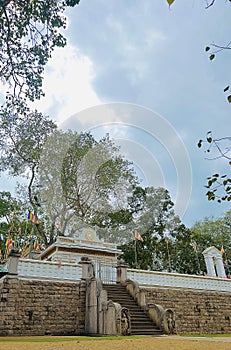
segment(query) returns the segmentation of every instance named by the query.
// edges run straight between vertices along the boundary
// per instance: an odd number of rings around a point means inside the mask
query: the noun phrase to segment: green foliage
[[[44,145],[48,137],[56,128],[55,123],[48,118],[44,116],[36,110],[32,112],[27,106],[25,100],[21,99],[15,99],[10,95],[8,95],[6,104],[2,108],[0,112],[0,142],[1,150],[0,157],[1,160],[0,171],[8,170],[13,176],[24,174],[27,169],[31,169],[37,166]]]
[[[14,208],[14,203],[12,199],[11,193],[9,192],[3,191],[1,192],[0,193],[0,219],[5,218],[6,218],[6,220],[9,224],[10,220],[9,215],[13,212]]]
[[[66,45],[66,40],[60,30],[66,27],[66,19],[63,13],[67,7],[73,7],[79,3],[79,0],[62,0],[64,1],[49,0],[45,1],[41,0],[4,0],[0,2],[0,46],[1,50],[0,57],[0,71],[1,79],[11,87],[14,96],[19,96],[23,94],[31,100],[37,99],[44,94],[42,90],[42,77],[46,63],[47,63],[55,47],[62,47]]]
[[[123,252],[123,259],[128,263],[130,267],[150,270],[173,271],[188,273],[199,273],[199,269],[195,261],[196,258],[193,253],[191,232],[181,223],[179,218],[175,214],[173,208],[173,204],[167,190],[160,188],[156,189],[151,187],[145,189],[145,200],[142,209],[138,212],[133,220],[129,234],[130,238],[129,242],[120,246]],[[136,229],[141,234],[143,241],[135,241],[134,234]],[[167,236],[168,241],[165,240]]]
[[[147,270],[152,270],[169,271],[190,274],[201,274],[206,272],[206,268],[203,253],[205,249],[211,246],[215,246],[219,249],[224,248],[225,252],[223,258],[227,275],[231,275],[231,237],[230,233],[231,227],[231,211],[228,211],[223,217],[216,219],[210,218],[206,218],[202,221],[196,222],[191,229],[187,229],[179,220],[175,221],[174,217],[163,225],[159,225],[159,221],[155,221],[155,224],[144,232],[139,231],[143,238],[143,242],[132,239],[126,244],[120,245],[123,252],[122,258],[133,268],[139,268]],[[167,233],[164,228],[170,225],[174,229]],[[164,239],[167,234],[168,240]]]
[[[27,214],[24,210],[23,203],[15,198],[8,192],[0,192],[0,219],[1,217],[0,226],[0,249],[2,254],[2,258],[4,258],[6,251],[6,244],[5,246],[6,240],[10,237],[13,241],[13,246],[18,248],[22,251],[23,250],[27,240],[27,238],[30,234],[33,225],[27,223]]]
[[[220,250],[223,247],[225,251],[223,258],[227,275],[230,275],[231,271],[231,234],[230,236],[231,228],[231,211],[228,211],[225,215],[217,219],[211,218],[206,218],[202,221],[197,221],[191,229],[192,233],[192,238],[197,244],[197,250],[201,266],[204,261],[202,253],[205,249],[211,246],[214,246]]]
[[[205,186],[208,191],[207,191],[206,195],[209,201],[217,200],[218,204],[224,201],[231,201],[231,179],[229,173],[229,168],[231,164],[231,149],[230,145],[231,137],[214,138],[211,131],[207,132],[206,141],[200,140],[199,141],[197,146],[200,148],[205,144],[207,146],[205,151],[207,155],[211,153],[214,154],[208,159],[213,160],[223,158],[227,160],[227,174],[222,174],[216,173],[211,176],[207,177],[207,183]]]
[[[37,176],[38,183],[40,190],[40,200],[42,204],[42,208],[46,213],[55,228],[58,224],[61,228],[59,233],[71,235],[86,225],[97,226],[100,237],[105,237],[109,230],[112,234],[112,238],[116,234],[120,226],[126,225],[131,221],[133,213],[139,210],[142,200],[142,190],[137,188],[138,181],[131,164],[120,155],[119,150],[109,138],[107,135],[97,142],[90,133],[65,132],[55,131],[47,141],[40,159]]]
[[[92,135],[88,133],[80,133],[79,135],[75,135],[75,139],[70,146],[63,161],[61,173],[61,182],[63,195],[69,208],[73,209],[76,217],[80,218],[85,222],[90,223],[102,220],[102,211],[104,220],[106,217],[112,221],[116,218],[125,218],[125,212],[128,206],[128,198],[131,192],[131,187],[137,185],[137,178],[130,163],[119,154],[119,150],[110,139],[108,135],[99,141],[95,141]],[[127,221],[129,216],[127,213]]]
[[[24,176],[28,179],[27,192],[27,211],[29,207],[34,213],[37,209],[37,204],[33,197],[36,195],[35,187],[36,175],[42,152],[48,137],[55,131],[56,127],[55,123],[37,111],[32,111],[28,108],[24,99],[20,98],[17,99],[10,95],[8,95],[6,103],[2,108],[0,112],[0,171],[5,171],[14,176]],[[37,228],[39,235],[45,237],[44,233],[39,225]]]

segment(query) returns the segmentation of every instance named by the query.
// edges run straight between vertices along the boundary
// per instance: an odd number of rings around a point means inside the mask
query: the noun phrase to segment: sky
[[[229,136],[231,106],[227,102],[223,89],[229,82],[229,52],[220,52],[211,63],[204,47],[212,43],[225,44],[229,41],[229,20],[230,2],[216,1],[214,5],[207,10],[205,0],[178,0],[169,8],[166,0],[146,0],[142,2],[137,0],[81,0],[79,5],[67,11],[68,25],[65,34],[69,42],[64,49],[57,49],[47,67],[44,82],[45,97],[35,104],[38,108],[57,122],[61,128],[70,128],[80,131],[90,130],[97,139],[108,133],[119,144],[125,157],[133,162],[143,186],[164,186],[169,190],[176,207],[176,212],[187,226],[192,226],[194,222],[208,216],[218,217],[231,208],[227,203],[208,202],[205,195],[206,177],[216,172],[228,172],[227,162],[223,160],[206,160],[206,154],[197,147],[198,140],[206,137],[207,131],[212,130],[215,137]]]

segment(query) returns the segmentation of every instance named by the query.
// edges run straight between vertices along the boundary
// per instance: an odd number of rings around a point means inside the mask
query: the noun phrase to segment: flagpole
[[[168,266],[169,272],[171,272],[171,263],[169,249],[168,245],[168,241],[169,239],[167,235],[166,234],[165,239],[167,250],[168,262],[169,268]]]
[[[227,262],[227,271],[229,276],[230,274],[229,267],[227,257],[226,252],[223,247],[223,244],[222,247],[222,251],[221,249],[222,255],[224,255],[225,260],[223,261]]]
[[[194,240],[193,247],[194,251],[196,255],[198,267],[199,269],[199,274],[201,272],[201,268],[200,264],[199,259],[197,248],[197,244]]]
[[[196,252],[197,262],[198,262],[199,274],[201,272],[201,268],[198,255],[198,252]]]
[[[135,243],[134,247],[135,251],[135,266],[137,269],[137,263],[138,265],[137,258],[137,249],[136,240],[135,238]]]
[[[168,244],[168,241],[166,241],[167,247],[168,260],[169,266],[169,272],[171,272],[171,265],[170,256]]]

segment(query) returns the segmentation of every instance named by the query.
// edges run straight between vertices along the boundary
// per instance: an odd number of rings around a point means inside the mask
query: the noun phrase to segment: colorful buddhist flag
[[[34,215],[33,220],[34,224],[37,225],[39,224],[39,220],[38,220],[37,216]]]
[[[135,231],[135,237],[138,241],[139,240],[143,242],[143,238],[142,237],[138,232],[139,231]]]
[[[29,211],[28,214],[28,220],[29,220],[35,224],[36,225],[40,224],[39,223],[39,221],[36,215]]]
[[[224,254],[225,252],[223,245],[222,245],[221,249],[221,253]]]
[[[34,241],[34,242],[33,246],[34,250],[41,251],[38,243],[36,242],[38,241]]]
[[[5,244],[7,249],[10,251],[13,247],[13,243],[12,239],[7,239],[6,244]]]

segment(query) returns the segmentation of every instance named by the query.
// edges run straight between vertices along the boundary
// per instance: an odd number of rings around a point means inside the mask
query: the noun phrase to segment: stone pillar
[[[117,281],[118,283],[122,283],[126,281],[127,279],[127,270],[128,266],[124,261],[120,261],[117,267]]]
[[[214,264],[212,256],[210,257],[211,256],[207,256],[206,255],[205,260],[207,271],[208,276],[216,277],[216,273],[215,271]]]
[[[14,276],[18,275],[18,264],[20,256],[18,249],[12,249],[9,254],[8,256],[7,265],[7,270],[9,275],[13,275]]]
[[[139,306],[143,308],[147,307],[146,306],[146,294],[145,290],[141,289],[139,289],[136,295],[136,299]]]
[[[81,261],[79,262],[82,266],[82,279],[85,280],[91,278],[95,276],[94,267],[93,263],[92,262],[89,258],[84,256],[85,257],[81,257]]]
[[[216,247],[212,246],[212,247],[206,249],[203,253],[205,260],[207,271],[208,276],[224,278],[226,275],[222,258],[222,253]]]
[[[87,280],[86,300],[86,305],[85,326],[85,330],[86,334],[94,335],[98,334],[98,312],[97,291],[97,280],[94,278]]]
[[[222,257],[217,257],[217,261],[216,265],[218,277],[225,278],[226,276],[226,275],[223,262]]]

